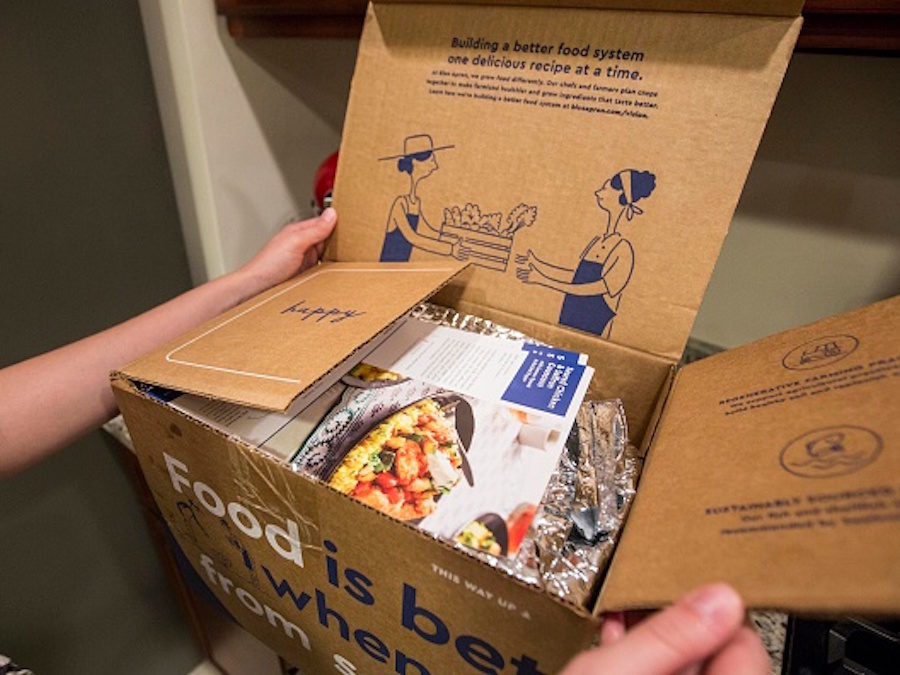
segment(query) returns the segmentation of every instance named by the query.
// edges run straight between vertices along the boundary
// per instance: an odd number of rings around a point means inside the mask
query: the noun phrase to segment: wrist
[[[220,276],[209,283],[215,286],[224,305],[222,312],[238,305],[256,295],[267,287],[264,281],[256,275],[242,268],[241,268]]]

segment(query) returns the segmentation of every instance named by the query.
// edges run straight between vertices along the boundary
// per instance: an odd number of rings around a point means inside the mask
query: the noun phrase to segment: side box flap
[[[795,17],[551,7],[374,3],[367,14],[345,120],[334,196],[342,222],[331,239],[328,257],[343,261],[468,259],[474,268],[462,298],[476,304],[678,361],[689,334],[802,23]]]
[[[605,609],[657,605],[671,601],[693,586],[713,580],[727,580],[741,592],[749,606],[793,611],[889,613],[900,606],[900,418],[897,414],[900,386],[900,296],[868,307],[783,333],[685,367],[677,378],[649,456],[641,486],[599,603]]]
[[[123,368],[121,374],[133,380],[264,409],[284,410],[302,393],[308,392],[334,368],[350,358],[361,357],[367,345],[373,347],[397,319],[438,290],[465,266],[458,263],[435,262],[412,265],[325,263],[250,300]]]

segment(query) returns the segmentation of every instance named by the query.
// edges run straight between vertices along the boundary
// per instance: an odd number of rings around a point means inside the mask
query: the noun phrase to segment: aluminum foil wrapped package
[[[636,448],[628,443],[627,425],[623,407],[619,400],[587,401],[582,404],[556,469],[514,557],[496,556],[469,548],[456,541],[458,547],[521,580],[537,586],[573,604],[586,607],[593,599],[608,564],[634,495],[642,463]],[[418,318],[461,329],[510,339],[531,341],[521,333],[475,316],[462,314],[451,309],[426,303],[419,306],[412,314]]]
[[[506,339],[524,341],[535,344],[539,343],[520,332],[498,324],[492,321],[472,315],[460,313],[450,308],[429,303],[421,303],[410,313],[411,317],[425,321],[466,331]]]
[[[555,474],[550,483],[511,571],[517,577],[540,585],[543,589],[579,606],[585,606],[593,599],[610,559],[621,528],[633,499],[642,463],[635,447],[628,443],[624,411],[620,400],[586,402],[582,405]]]

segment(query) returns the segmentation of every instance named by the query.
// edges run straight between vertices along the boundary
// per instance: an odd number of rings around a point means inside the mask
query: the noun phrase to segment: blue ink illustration
[[[617,231],[624,218],[628,223],[643,213],[637,203],[651,195],[656,186],[656,177],[652,172],[626,169],[614,174],[594,194],[605,219],[604,232],[591,240],[583,251],[575,269],[554,265],[540,258],[530,248],[526,255],[516,255],[518,279],[524,283],[539,285],[564,294],[559,320],[560,324],[608,338],[624,291],[631,279],[634,268],[634,250],[630,241]]]
[[[240,552],[244,566],[249,572],[249,580],[254,587],[259,588],[259,579],[252,559],[249,552],[243,545],[240,538],[234,533],[231,527],[225,518],[220,518],[220,524],[224,530],[226,541]]]
[[[826,367],[848,356],[856,350],[859,345],[859,341],[855,336],[843,334],[823,336],[807,342],[792,349],[784,358],[782,363],[785,368],[792,370],[805,370]]]
[[[780,460],[783,468],[796,475],[808,478],[824,478],[853,473],[870,464],[878,458],[883,445],[881,437],[870,429],[853,425],[843,425],[813,430],[791,441],[782,451]]]
[[[444,209],[441,233],[445,238],[458,240],[462,248],[472,263],[490,269],[503,271],[507,269],[516,232],[522,228],[531,226],[537,218],[537,207],[522,203],[513,208],[504,220],[502,212],[483,213],[478,204],[466,203],[464,207],[454,206]]]
[[[537,216],[537,207],[523,203],[518,204],[504,219],[502,212],[483,212],[477,203],[468,202],[463,206],[453,206],[443,209],[443,219],[438,230],[425,217],[421,196],[417,192],[420,182],[438,170],[437,152],[455,148],[451,145],[435,146],[431,135],[422,133],[406,137],[402,154],[381,157],[378,161],[396,161],[397,171],[409,175],[409,190],[394,199],[388,217],[379,261],[384,262],[408,262],[414,247],[437,255],[451,256],[459,260],[469,260],[474,264],[491,270],[506,271],[511,255],[514,236],[519,229],[532,225]]]
[[[439,168],[436,152],[452,149],[453,145],[434,146],[432,138],[429,134],[417,134],[405,138],[403,153],[379,158],[379,162],[396,160],[397,171],[409,175],[409,191],[396,197],[392,205],[387,219],[385,235],[380,256],[380,262],[408,262],[414,247],[436,254],[464,259],[466,254],[458,241],[454,242],[440,239],[440,232],[429,224],[423,212],[421,197],[417,193],[417,187],[422,180],[432,175]]]
[[[177,507],[183,521],[185,528],[181,531],[188,536],[195,544],[199,543],[194,529],[195,525],[203,535],[208,538],[209,535],[196,515],[200,508],[191,500],[177,502]]]

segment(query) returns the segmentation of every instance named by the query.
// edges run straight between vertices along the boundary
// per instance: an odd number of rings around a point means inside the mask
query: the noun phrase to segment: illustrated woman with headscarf
[[[655,175],[650,172],[627,169],[618,173],[604,183],[595,193],[596,200],[605,217],[605,229],[603,235],[594,237],[583,251],[575,269],[553,265],[538,258],[530,249],[526,255],[516,255],[518,278],[525,283],[542,285],[564,294],[559,320],[560,324],[603,336],[608,337],[624,290],[630,281],[634,266],[634,252],[631,243],[617,231],[623,217],[629,221],[643,213],[637,202],[650,196],[655,187]]]
[[[404,142],[404,154],[383,157],[379,160],[397,160],[398,171],[409,175],[410,186],[408,194],[402,194],[394,200],[387,220],[385,236],[380,256],[381,262],[409,262],[413,246],[440,255],[451,255],[460,259],[466,257],[466,252],[458,243],[440,239],[440,233],[429,225],[424,216],[421,199],[416,193],[419,182],[439,169],[435,152],[455,147],[451,145],[434,147],[431,135],[421,134],[407,137]]]

